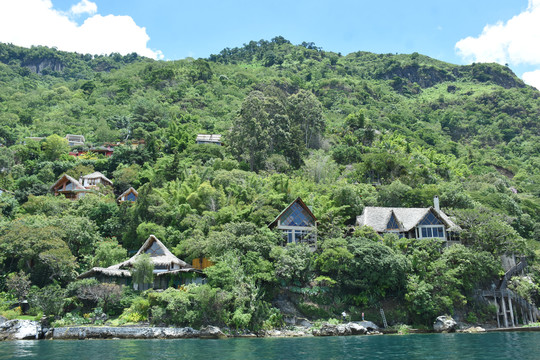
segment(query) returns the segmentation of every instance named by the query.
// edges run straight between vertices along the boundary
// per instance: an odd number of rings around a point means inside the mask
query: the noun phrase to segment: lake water
[[[496,360],[501,359],[540,359],[540,332],[508,332],[505,333],[401,335],[334,337],[237,339],[214,340],[186,339],[172,340],[135,340],[29,341],[0,342],[0,359],[28,359],[53,360],[74,359],[78,360],[133,359],[178,359],[201,360],[236,359],[243,360],[258,359],[371,359],[443,359],[447,360],[480,359]]]

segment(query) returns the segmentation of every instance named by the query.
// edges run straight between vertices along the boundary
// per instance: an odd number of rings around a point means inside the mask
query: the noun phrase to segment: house
[[[434,206],[423,208],[375,207],[366,207],[361,215],[357,217],[357,226],[368,226],[372,228],[379,234],[394,233],[400,237],[421,239],[422,238],[436,238],[447,241],[447,246],[458,241],[458,234],[461,228],[454,223],[444,212],[440,210],[438,197],[436,196],[434,200]]]
[[[123,262],[105,268],[99,267],[95,267],[88,271],[78,276],[79,279],[90,278],[94,278],[101,282],[109,282],[127,286],[131,285],[138,290],[146,290],[150,288],[159,289],[165,289],[171,286],[177,288],[183,285],[194,283],[204,283],[205,279],[202,271],[192,268],[185,262],[173,255],[160,240],[151,234],[149,237],[133,257]],[[154,266],[154,280],[152,284],[134,284],[132,280],[132,269],[135,262],[141,254],[148,254]]]
[[[281,230],[284,235],[285,243],[307,243],[313,251],[316,249],[317,230],[317,220],[308,206],[298,197],[276,217],[274,221],[267,226],[272,229],[275,228]]]
[[[85,139],[83,135],[79,135],[67,134],[65,138],[68,140],[68,144],[73,147],[76,146],[80,146],[84,145],[85,141]]]
[[[127,201],[134,202],[137,200],[138,196],[138,192],[132,187],[131,187],[128,189],[117,198],[117,201],[120,203]]]
[[[222,135],[216,134],[209,135],[205,134],[198,134],[196,138],[196,143],[199,144],[215,144],[220,146],[222,145],[221,140]]]
[[[82,198],[88,193],[94,192],[99,185],[108,186],[112,186],[112,181],[99,172],[94,172],[94,173],[84,176],[77,180],[67,174],[63,174],[58,181],[54,183],[50,189],[55,195],[63,194],[67,199],[76,200]]]

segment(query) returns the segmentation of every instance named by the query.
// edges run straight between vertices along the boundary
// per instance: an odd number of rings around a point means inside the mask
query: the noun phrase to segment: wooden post
[[[501,311],[500,307],[495,291],[494,292],[494,297],[496,308],[496,315],[498,326],[499,329],[501,327],[500,320],[500,315]]]
[[[504,290],[501,290],[501,294],[502,308],[503,312],[504,324],[505,328],[508,328],[508,319],[507,315],[506,306],[504,295]]]
[[[512,327],[516,327],[515,326],[516,321],[515,323],[513,308],[512,301],[511,297],[509,293],[507,293],[508,300],[509,304],[509,308],[510,314],[511,319]]]

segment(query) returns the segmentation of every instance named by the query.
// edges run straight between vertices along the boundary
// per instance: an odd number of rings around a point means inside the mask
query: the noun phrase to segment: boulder
[[[211,326],[202,327],[201,330],[200,328],[199,337],[202,339],[219,339],[228,337],[218,328],[219,327],[209,325]]]
[[[434,323],[433,328],[435,332],[452,332],[456,330],[457,324],[455,320],[452,317],[444,315],[446,316],[441,316],[437,317]]]
[[[369,331],[378,331],[379,329],[379,327],[374,323],[370,321],[360,321],[355,323],[363,327]]]
[[[0,324],[0,340],[17,340],[38,339],[42,337],[42,332],[40,323],[35,321],[25,320],[20,320],[17,319],[5,321]]]
[[[7,318],[6,318],[2,316],[0,316],[0,325],[4,323],[6,320],[7,322]]]
[[[479,333],[486,332],[486,330],[484,328],[480,327],[469,327],[471,328],[464,329],[459,332],[468,333]]]
[[[368,330],[364,327],[356,323],[352,323],[352,322],[348,324],[351,331],[351,335],[362,335],[366,334]]]
[[[198,337],[199,333],[198,331],[188,327],[184,328],[145,327],[62,327],[54,329],[49,335],[49,331],[46,335],[46,338],[61,339],[170,339],[191,338]]]

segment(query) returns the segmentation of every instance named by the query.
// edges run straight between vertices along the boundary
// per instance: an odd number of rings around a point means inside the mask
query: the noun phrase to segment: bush
[[[135,323],[148,320],[148,315],[150,307],[150,303],[148,300],[141,297],[137,297],[132,303],[130,307],[124,310],[120,317],[121,320],[126,322]]]

